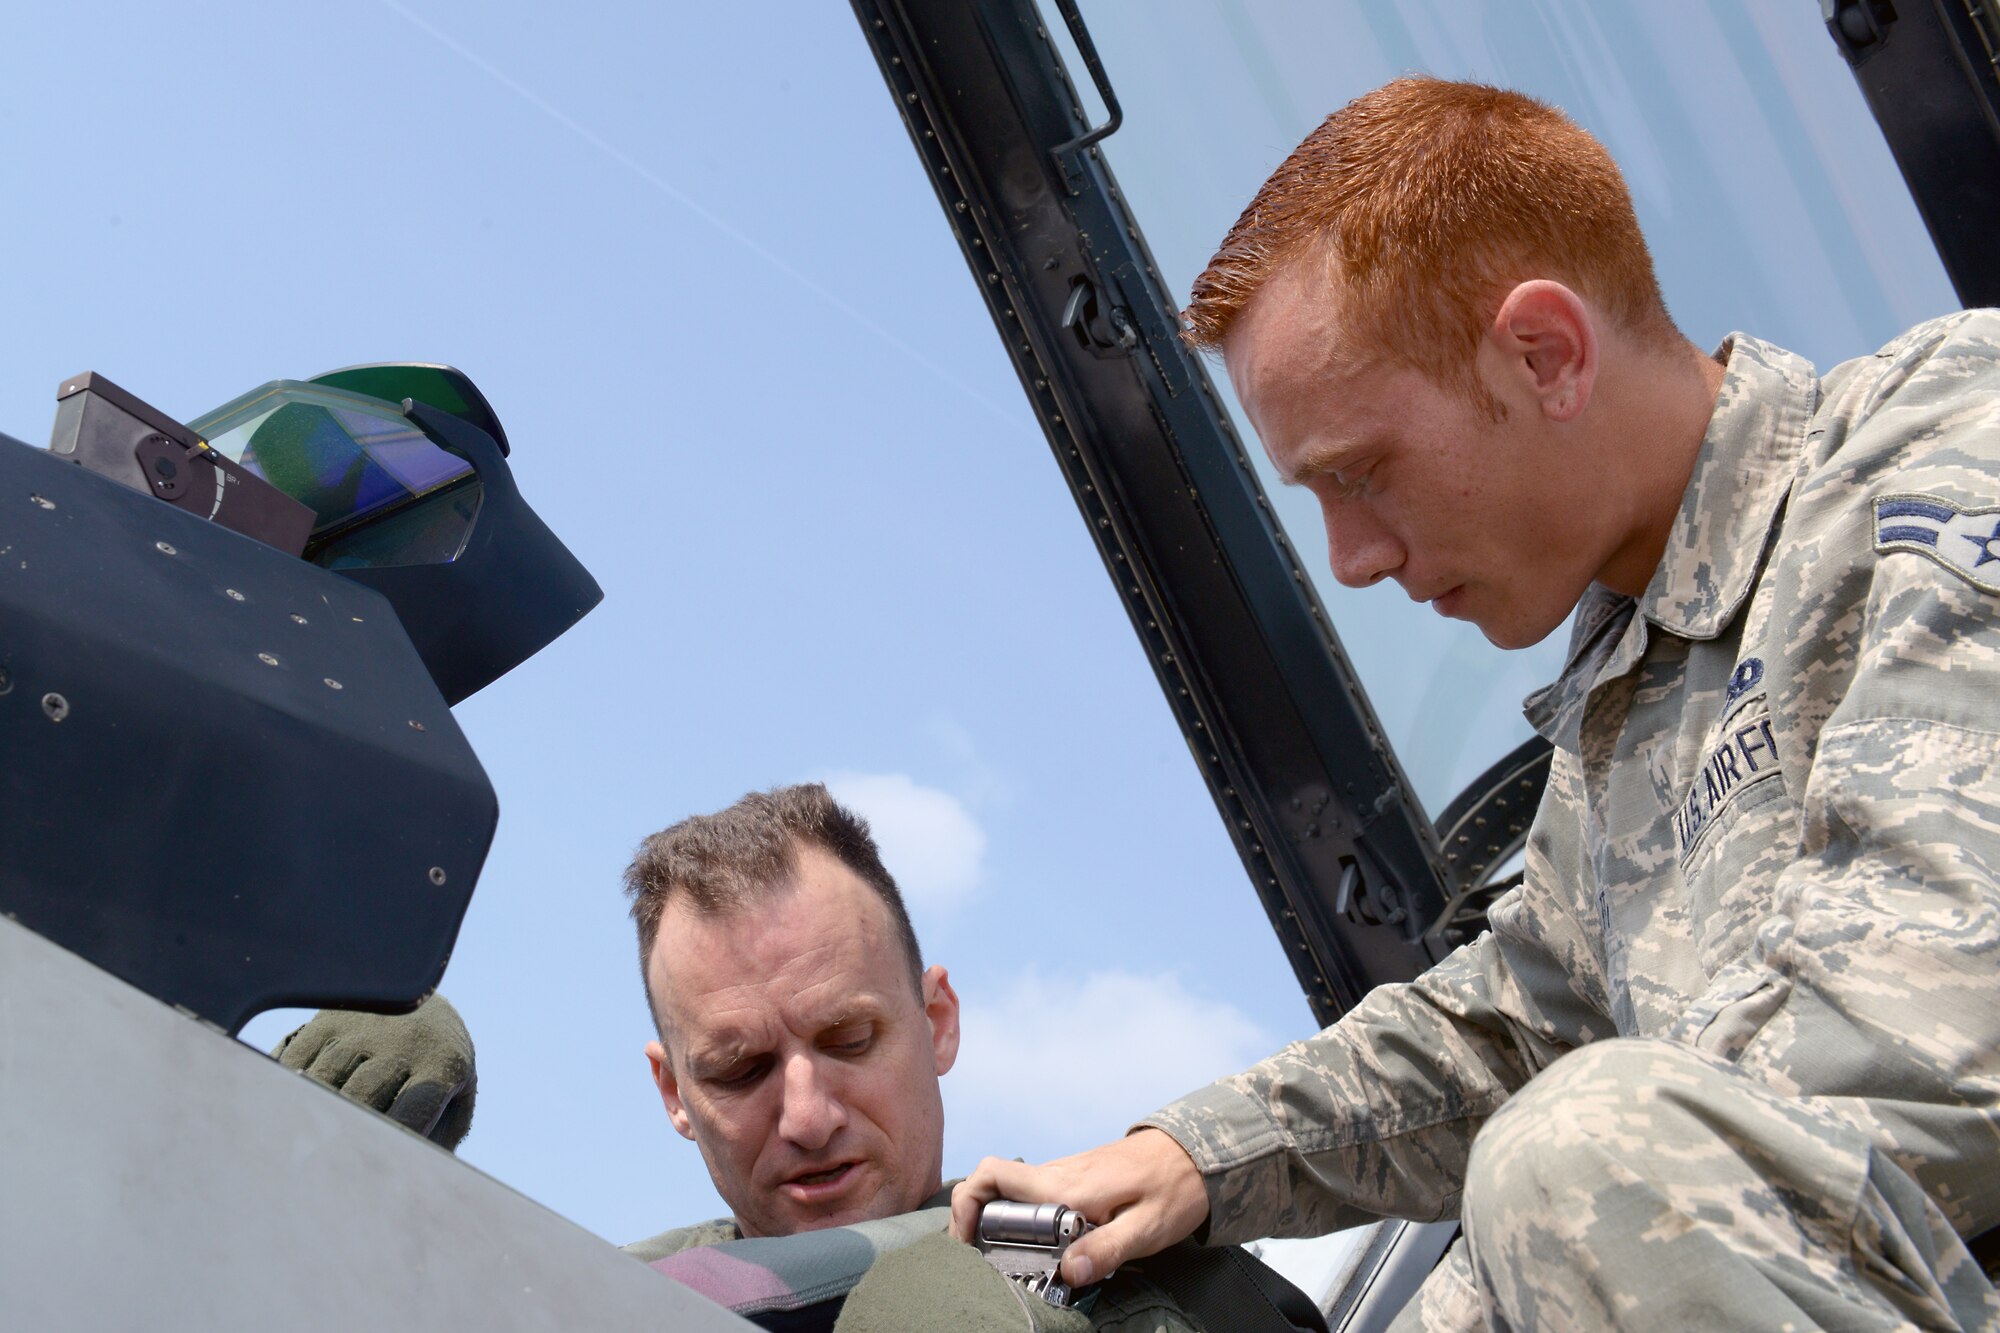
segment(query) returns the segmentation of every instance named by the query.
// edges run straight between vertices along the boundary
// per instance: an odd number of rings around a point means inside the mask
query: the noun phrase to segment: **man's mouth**
[[[850,1161],[838,1163],[822,1169],[798,1174],[785,1181],[784,1190],[796,1200],[803,1203],[818,1202],[839,1194],[851,1181],[859,1164]]]

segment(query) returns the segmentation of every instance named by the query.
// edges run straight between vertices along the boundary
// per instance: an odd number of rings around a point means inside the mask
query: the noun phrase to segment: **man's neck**
[[[1685,341],[1672,353],[1638,354],[1630,357],[1614,414],[1615,436],[1608,445],[1620,453],[1619,465],[1632,480],[1628,535],[1596,580],[1613,591],[1636,597],[1642,595],[1663,557],[1705,437],[1726,372],[1724,365]]]

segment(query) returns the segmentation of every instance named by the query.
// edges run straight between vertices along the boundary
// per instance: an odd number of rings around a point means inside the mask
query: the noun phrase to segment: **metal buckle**
[[[984,1206],[979,1220],[977,1248],[1000,1273],[1056,1307],[1073,1307],[1077,1293],[1058,1276],[1060,1261],[1072,1243],[1095,1227],[1080,1212],[1055,1204],[1031,1204],[998,1199]]]

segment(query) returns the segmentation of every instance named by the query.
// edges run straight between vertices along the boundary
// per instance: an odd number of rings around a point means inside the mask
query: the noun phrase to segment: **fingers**
[[[385,1111],[389,1117],[453,1151],[469,1130],[477,1086],[464,1077],[443,1081],[428,1077],[420,1071],[412,1075]]]
[[[364,1061],[350,1073],[340,1088],[342,1095],[353,1101],[372,1109],[386,1113],[410,1078],[410,1070],[402,1062],[388,1058],[376,1057]]]
[[[449,1100],[440,1118],[427,1137],[452,1153],[469,1132],[476,1098],[476,1084],[468,1083],[460,1092]]]
[[[286,1036],[271,1053],[286,1068],[303,1073],[318,1055],[329,1038],[329,1028],[316,1017]]]
[[[433,1081],[412,1078],[401,1090],[385,1111],[388,1116],[418,1134],[431,1137],[456,1089]]]
[[[1105,1278],[1129,1260],[1153,1254],[1191,1234],[1208,1214],[1208,1197],[1200,1171],[1178,1141],[1157,1130],[1143,1129],[1124,1139],[1078,1155],[1037,1166],[988,1157],[953,1191],[952,1231],[961,1241],[974,1241],[980,1209],[997,1197],[1032,1203],[1058,1203],[1081,1211],[1097,1228],[1070,1246],[1062,1264],[1064,1279],[1079,1287]]]
[[[951,1231],[961,1242],[972,1243],[977,1239],[977,1223],[981,1211],[987,1203],[1003,1198],[1023,1202],[1068,1202],[1042,1191],[1041,1179],[1048,1169],[1006,1159],[989,1157],[982,1160],[971,1174],[953,1189]]]
[[[1071,1244],[1064,1256],[1060,1269],[1063,1280],[1073,1287],[1083,1287],[1110,1277],[1130,1258],[1143,1257],[1165,1246],[1145,1247],[1138,1217],[1128,1213],[1099,1226]]]
[[[311,1059],[298,1066],[300,1071],[312,1079],[336,1090],[344,1091],[349,1080],[370,1058],[370,1052],[365,1048],[342,1040],[337,1036],[320,1044]]]

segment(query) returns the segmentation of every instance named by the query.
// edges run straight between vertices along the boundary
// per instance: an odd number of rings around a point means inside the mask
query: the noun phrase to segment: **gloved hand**
[[[475,1051],[467,1029],[454,1007],[442,996],[434,993],[410,1014],[393,1016],[341,1010],[325,1010],[280,1042],[271,1054],[288,1068],[299,1071],[453,1151],[470,1129],[476,1093]]]

